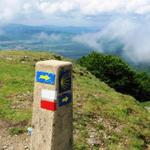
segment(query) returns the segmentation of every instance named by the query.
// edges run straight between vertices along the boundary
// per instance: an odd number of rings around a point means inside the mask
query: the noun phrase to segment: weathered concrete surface
[[[40,107],[41,97],[41,91],[42,89],[55,90],[57,91],[57,99],[59,95],[64,94],[58,92],[59,84],[59,80],[60,70],[72,70],[72,64],[69,62],[50,60],[49,61],[45,61],[39,62],[36,65],[36,72],[38,71],[51,72],[55,74],[56,75],[55,84],[53,85],[36,82],[36,78],[35,81],[34,93],[33,114],[32,122],[33,128],[33,132],[31,138],[31,145],[30,149],[33,150],[72,150],[73,137],[72,128],[72,102],[63,106],[59,107],[58,104],[58,99],[55,100],[57,104],[57,110],[55,111],[47,110],[43,109]],[[71,87],[70,91],[66,91],[72,93],[72,89]]]

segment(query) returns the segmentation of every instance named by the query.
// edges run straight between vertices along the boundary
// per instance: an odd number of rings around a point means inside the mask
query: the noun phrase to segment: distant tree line
[[[105,55],[97,52],[92,52],[92,53],[79,59],[79,64],[87,68],[90,72],[113,88],[117,91],[122,93],[131,95],[140,101],[149,101],[150,99],[150,76],[145,72],[140,72],[136,71],[133,69],[126,63],[120,58],[116,56],[109,55]]]
[[[137,64],[133,63],[135,64],[131,63],[132,67],[133,65],[135,69],[136,68],[138,71],[142,71],[140,70],[147,72],[148,72],[149,76],[150,74],[150,64],[146,62],[142,62],[144,63],[135,63]]]

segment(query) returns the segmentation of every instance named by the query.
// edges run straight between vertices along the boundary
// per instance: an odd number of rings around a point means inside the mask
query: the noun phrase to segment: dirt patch
[[[29,146],[30,138],[27,134],[27,133],[22,134],[18,135],[15,135],[13,136],[9,134],[9,128],[11,127],[10,124],[5,121],[1,120],[0,121],[0,130],[1,128],[0,133],[0,150],[29,150]]]
[[[6,98],[12,101],[12,103],[11,108],[17,110],[23,110],[28,109],[32,106],[33,98],[33,94],[29,92],[25,93],[21,93],[13,95],[11,93],[11,96],[7,96]]]

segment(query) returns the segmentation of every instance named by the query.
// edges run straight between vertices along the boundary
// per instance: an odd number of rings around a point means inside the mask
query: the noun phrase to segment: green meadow
[[[125,95],[118,93],[107,85],[98,79],[90,73],[84,68],[77,64],[73,60],[73,74],[74,106],[74,150],[87,150],[91,148],[94,150],[99,150],[99,148],[104,148],[110,150],[138,150],[147,149],[150,144],[150,113],[143,107],[150,106],[149,102],[145,103],[141,103],[137,101],[131,96]],[[5,121],[9,123],[11,127],[10,134],[22,133],[25,132],[27,127],[31,125],[32,111],[33,94],[34,76],[34,72],[35,62],[43,60],[54,59],[65,60],[63,57],[55,55],[51,53],[42,52],[16,51],[0,51],[0,119]]]

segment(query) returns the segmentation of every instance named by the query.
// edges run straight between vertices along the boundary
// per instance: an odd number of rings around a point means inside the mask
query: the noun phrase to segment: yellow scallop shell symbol
[[[64,74],[61,79],[61,83],[60,81],[61,85],[61,87],[63,91],[66,91],[70,86],[70,74],[68,75],[67,73],[66,75]]]

